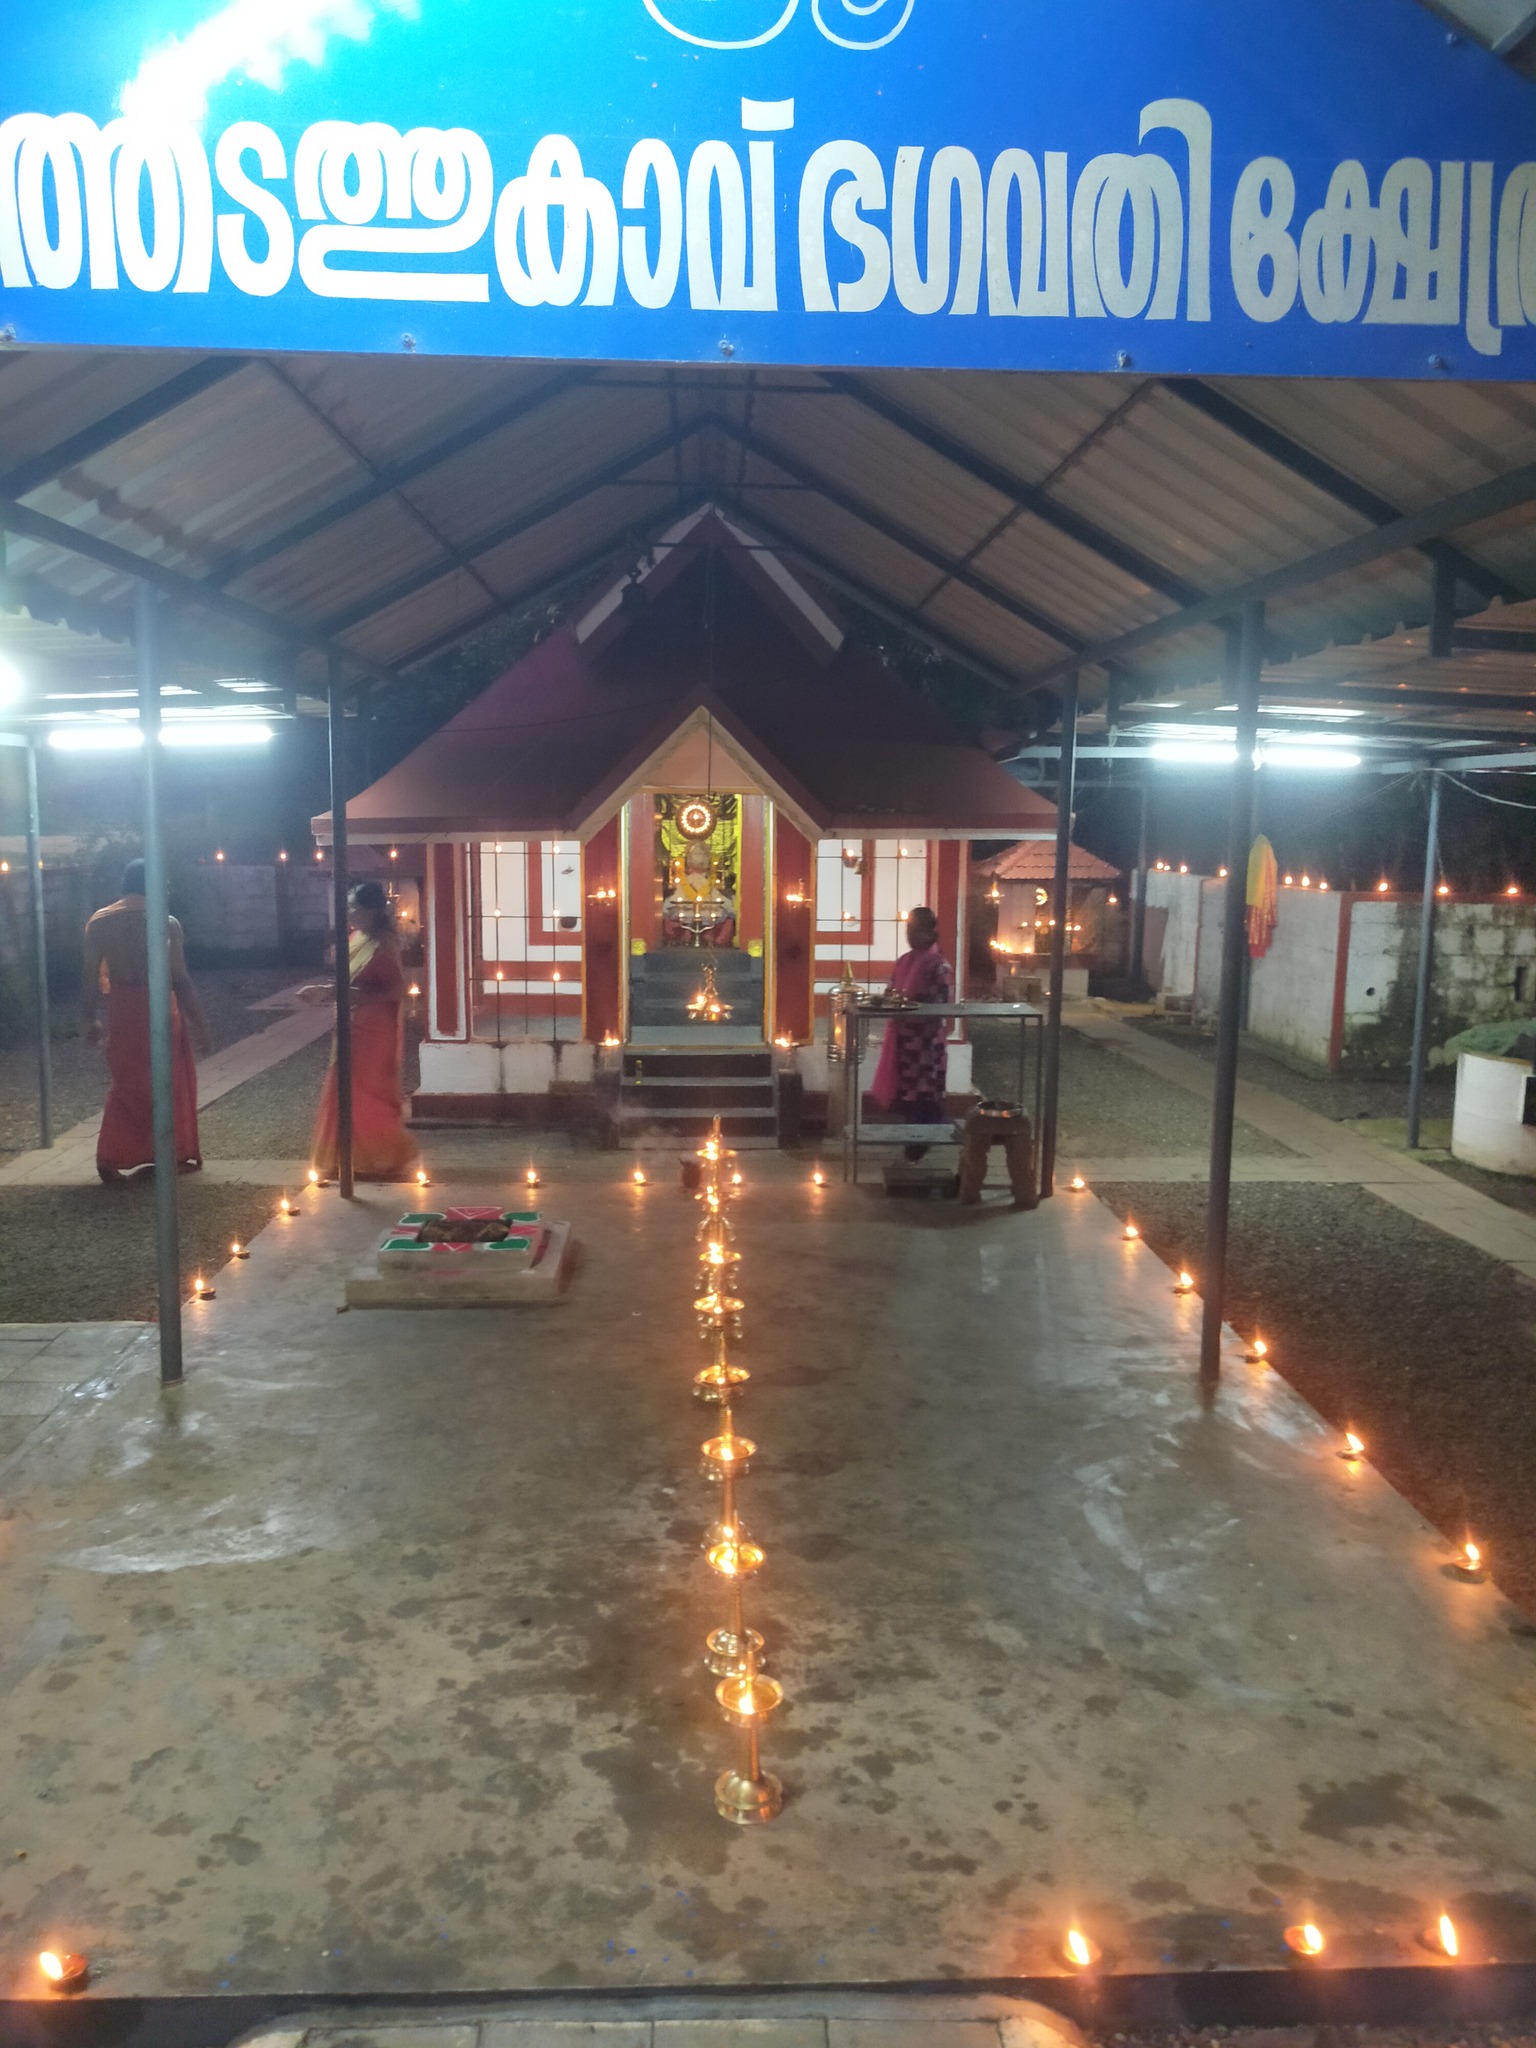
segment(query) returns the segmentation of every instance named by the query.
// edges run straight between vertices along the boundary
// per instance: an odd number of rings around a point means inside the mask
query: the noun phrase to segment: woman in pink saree
[[[909,1123],[940,1123],[943,1119],[946,1087],[948,1021],[941,1018],[891,1019],[887,1023],[870,1095],[878,1107]],[[906,924],[910,950],[896,963],[887,991],[918,1004],[948,1003],[954,1000],[954,973],[938,946],[938,921],[931,908],[919,907],[910,913]],[[907,1148],[921,1157],[923,1147]]]

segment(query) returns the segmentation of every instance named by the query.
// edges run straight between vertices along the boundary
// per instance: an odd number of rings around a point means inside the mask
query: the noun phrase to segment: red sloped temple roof
[[[350,831],[366,841],[508,835],[589,836],[692,732],[694,760],[701,766],[712,747],[716,780],[729,787],[731,758],[752,768],[770,795],[811,835],[867,837],[904,833],[988,837],[1054,833],[1055,807],[1017,782],[978,747],[962,738],[878,660],[850,645],[819,603],[733,526],[711,513],[672,530],[622,603],[618,586],[548,637],[451,721],[347,805]],[[329,841],[330,818],[315,819],[317,837]]]
[[[1053,842],[1023,841],[976,865],[976,873],[991,879],[1049,885],[1054,879],[1055,848]],[[1082,883],[1115,882],[1121,871],[1073,842],[1070,849],[1069,880]]]

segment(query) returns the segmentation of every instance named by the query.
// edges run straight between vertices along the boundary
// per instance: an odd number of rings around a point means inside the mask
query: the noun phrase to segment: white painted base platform
[[[1464,1052],[1458,1058],[1451,1147],[1453,1157],[1489,1171],[1536,1178],[1536,1128],[1524,1122],[1528,1090],[1533,1078],[1529,1061]]]
[[[376,1251],[349,1275],[345,1287],[346,1307],[416,1309],[545,1305],[563,1298],[575,1246],[570,1223],[549,1224],[549,1243],[537,1266],[529,1268],[511,1259],[466,1257],[433,1261],[428,1254],[410,1266],[382,1268]]]

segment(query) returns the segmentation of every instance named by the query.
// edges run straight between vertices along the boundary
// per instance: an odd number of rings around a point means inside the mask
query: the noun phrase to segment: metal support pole
[[[161,796],[159,598],[150,585],[140,581],[135,587],[135,629],[143,771],[147,968],[153,1115],[156,1248],[161,1385],[179,1384],[183,1377],[181,1301],[168,884],[162,837]]]
[[[1200,1362],[1201,1387],[1212,1391],[1219,1378],[1229,1228],[1231,1172],[1246,939],[1246,882],[1252,825],[1257,731],[1262,680],[1265,613],[1261,601],[1244,605],[1236,684],[1236,756],[1232,776],[1208,1193]]]
[[[29,737],[25,749],[26,800],[27,804],[26,843],[33,946],[35,1028],[37,1035],[38,1095],[40,1145],[45,1149],[53,1145],[52,1104],[51,1034],[38,781],[35,749]]]
[[[329,760],[333,850],[333,909],[336,1024],[337,1131],[339,1192],[343,1200],[353,1199],[353,1106],[350,990],[348,841],[347,837],[344,708],[344,693],[340,658],[332,654],[328,664]]]
[[[1431,769],[1429,780],[1429,803],[1412,1044],[1407,1119],[1407,1148],[1420,1149],[1424,1078],[1427,1060],[1434,949],[1436,898],[1439,875],[1439,824],[1442,772]]]
[[[1058,813],[1053,884],[1049,991],[1044,1056],[1043,1104],[1039,1142],[1040,1176],[1039,1189],[1042,1200],[1053,1195],[1058,1123],[1062,1002],[1070,886],[1069,871],[1079,689],[1079,676],[1073,671],[1064,683],[1061,706],[1061,739],[1057,796]]]
[[[1130,981],[1139,992],[1146,989],[1145,961],[1146,902],[1149,867],[1149,807],[1150,789],[1147,771],[1144,764],[1140,797],[1140,819],[1135,893],[1132,914],[1132,935],[1130,969]]]
[[[1437,555],[1432,564],[1432,589],[1429,649],[1432,659],[1448,659],[1454,650],[1458,577],[1454,563]]]

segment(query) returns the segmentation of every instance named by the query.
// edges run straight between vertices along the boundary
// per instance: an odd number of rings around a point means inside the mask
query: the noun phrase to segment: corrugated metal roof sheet
[[[0,470],[18,478],[16,502],[56,524],[9,540],[9,572],[40,610],[124,633],[135,565],[176,572],[203,639],[228,638],[230,668],[262,660],[261,614],[288,645],[310,635],[387,672],[622,551],[640,552],[658,525],[706,497],[794,548],[795,568],[906,622],[1007,685],[1027,689],[1079,650],[1162,620],[1178,629],[1127,656],[1119,696],[1186,694],[1193,707],[1210,699],[1223,659],[1221,620],[1176,626],[1184,601],[1225,591],[1536,460],[1536,387],[1499,385],[1150,380],[1137,377],[617,368],[384,357],[201,358],[164,352],[0,352]],[[1431,565],[1412,548],[1274,595],[1267,613],[1276,658],[1312,656],[1331,643],[1371,641],[1429,617]],[[1524,503],[1450,538],[1462,557],[1461,609],[1536,591],[1536,528]],[[1536,691],[1536,652],[1504,650],[1497,697]],[[56,544],[72,533],[110,551],[89,561]],[[1415,688],[1424,699],[1449,672],[1435,664]],[[318,676],[322,653],[300,654],[299,676]],[[243,624],[223,603],[223,591],[255,611]],[[1087,676],[1090,703],[1108,684],[1103,668]]]

